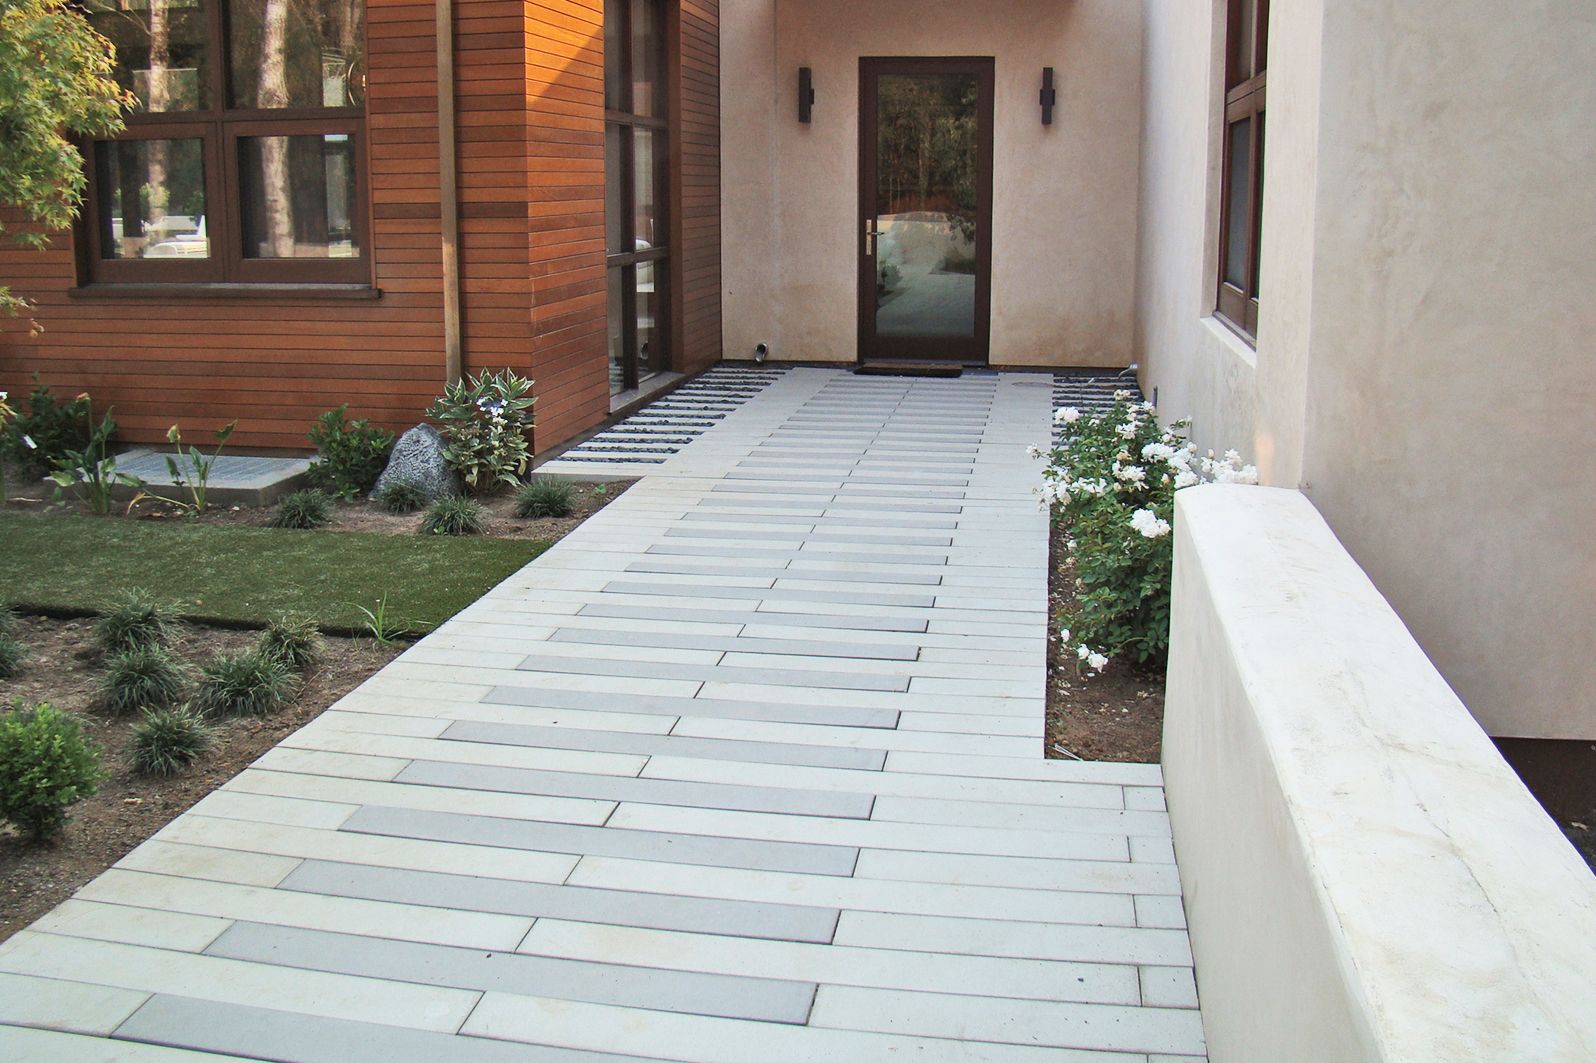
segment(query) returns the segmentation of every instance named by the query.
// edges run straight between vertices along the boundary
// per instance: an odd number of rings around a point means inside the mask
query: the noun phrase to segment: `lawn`
[[[121,592],[137,588],[177,607],[185,618],[208,622],[262,624],[281,611],[310,616],[327,631],[363,631],[364,618],[357,607],[372,607],[385,595],[388,626],[417,635],[430,631],[549,547],[544,541],[453,538],[314,531],[305,532],[59,516],[48,518],[0,515],[0,599],[24,610],[99,612]]]

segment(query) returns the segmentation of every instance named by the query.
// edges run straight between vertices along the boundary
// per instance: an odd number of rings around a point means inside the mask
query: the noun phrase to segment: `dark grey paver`
[[[753,638],[631,631],[617,631],[581,628],[560,628],[547,641],[557,642],[661,648],[673,648],[880,660],[914,661],[918,658],[919,650],[914,646],[810,640]]]
[[[882,692],[908,692],[910,676],[904,676],[731,666],[688,664],[651,661],[623,661],[532,654],[524,658],[517,670],[526,672],[612,676],[616,677],[708,682],[740,683]]]
[[[691,588],[693,598],[717,598],[730,600],[787,601],[888,606],[912,608],[931,608],[936,603],[933,595],[863,592],[840,592],[784,588],[726,587],[709,585]],[[680,595],[683,591],[681,584],[613,581],[604,586],[603,592],[611,593],[663,596]]]
[[[768,579],[799,578],[837,582],[889,583],[906,586],[939,586],[942,582],[942,576],[916,573],[900,573],[798,570],[776,567],[755,568],[690,562],[641,561],[628,563],[624,571],[628,573],[725,576],[748,576]]]
[[[711,698],[690,698],[661,695],[600,696],[589,692],[517,687],[496,687],[481,699],[483,703],[556,709],[582,709],[587,711],[633,713],[724,719],[736,719],[888,729],[897,727],[898,710],[849,706],[790,704],[785,703]],[[757,618],[773,617],[779,614],[750,614]],[[768,624],[779,621],[764,619]]]
[[[582,856],[587,855],[662,862],[836,876],[851,876],[858,850],[849,847],[692,835],[503,818],[369,805],[359,808],[339,829],[346,832]]]
[[[206,954],[281,966],[453,988],[516,994],[720,1017],[789,1023],[806,1022],[816,987],[812,984],[628,966],[454,947],[244,922],[233,925],[205,950]]]
[[[883,769],[885,751],[842,747],[718,739],[498,723],[458,721],[445,730],[440,738],[467,742],[624,753],[648,756],[663,755],[742,762],[874,770]]]
[[[873,802],[871,795],[831,791],[812,791],[621,776],[605,776],[417,760],[397,774],[395,782],[463,789],[647,803],[662,805],[767,812],[783,814],[862,819],[868,819]]]
[[[512,1043],[476,1037],[410,1029],[161,994],[151,997],[113,1033],[116,1039],[265,1060],[291,1060],[295,1063],[562,1063],[638,1063],[637,1058],[554,1047]]]
[[[836,909],[746,901],[725,900],[485,878],[311,860],[298,867],[277,888],[324,895],[350,897],[432,907],[594,923],[777,940],[830,943],[840,914]]]

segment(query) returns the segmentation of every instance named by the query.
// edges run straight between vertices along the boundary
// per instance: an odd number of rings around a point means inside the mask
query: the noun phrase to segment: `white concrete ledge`
[[[1211,1057],[1215,1062],[1596,1060],[1596,879],[1531,796],[1308,501],[1295,491],[1210,485],[1181,492],[1177,502],[1174,612],[1164,742],[1165,776]]]

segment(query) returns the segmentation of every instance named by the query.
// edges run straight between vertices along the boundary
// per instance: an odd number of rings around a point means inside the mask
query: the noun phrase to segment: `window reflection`
[[[362,26],[364,18],[364,0],[233,0],[228,7],[230,15],[230,59],[235,107],[267,109],[290,108],[328,108],[358,106],[364,101]]]
[[[354,237],[355,171],[351,138],[346,134],[330,134],[243,138],[239,142],[240,166],[243,188],[242,218],[245,258],[353,258],[359,254]]]
[[[208,258],[210,251],[205,215],[203,141],[198,138],[127,140],[98,145],[101,242],[101,256],[110,259],[166,258]]]
[[[135,95],[137,111],[156,113],[198,110],[210,106],[207,15],[200,0],[85,0],[84,10],[95,30],[108,39],[115,48],[114,77],[118,84]]]

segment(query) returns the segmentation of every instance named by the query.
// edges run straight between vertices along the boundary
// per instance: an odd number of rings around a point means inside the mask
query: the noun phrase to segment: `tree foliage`
[[[8,230],[0,219],[0,233],[25,246],[44,247],[48,232],[68,228],[81,203],[86,180],[82,155],[68,137],[112,135],[123,128],[122,112],[132,101],[113,79],[112,47],[64,0],[0,0],[0,205],[15,208],[29,225]],[[28,305],[5,286],[0,286],[0,309],[15,314]]]

